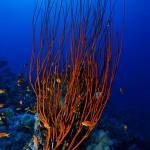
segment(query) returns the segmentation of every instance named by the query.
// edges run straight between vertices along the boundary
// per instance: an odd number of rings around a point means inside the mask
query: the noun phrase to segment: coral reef
[[[34,122],[35,122],[34,117],[34,112],[32,107],[34,106],[34,102],[35,102],[33,93],[27,88],[29,86],[25,79],[21,87],[17,85],[18,78],[16,74],[11,71],[6,61],[0,61],[0,102],[1,106],[0,111],[0,133],[7,133],[6,135],[8,136],[4,137],[0,137],[0,150],[8,150],[6,149],[18,150],[22,149],[26,143],[26,142],[32,138]]]

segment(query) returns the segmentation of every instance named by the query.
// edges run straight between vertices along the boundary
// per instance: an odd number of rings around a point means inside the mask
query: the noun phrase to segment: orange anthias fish
[[[29,129],[31,128],[28,126],[24,126],[24,128]]]
[[[24,80],[24,77],[22,73],[19,75],[19,77],[17,82],[18,84],[16,85],[21,86]]]
[[[39,145],[39,143],[38,139],[36,135],[33,135],[33,139],[36,149],[38,149]]]
[[[0,108],[3,108],[5,105],[4,104],[0,104]]]
[[[94,127],[96,124],[96,122],[89,121],[87,120],[88,121],[84,121],[83,120],[82,125],[89,127]]]
[[[1,132],[0,133],[0,138],[7,137],[11,136],[10,135],[10,134],[5,133]]]

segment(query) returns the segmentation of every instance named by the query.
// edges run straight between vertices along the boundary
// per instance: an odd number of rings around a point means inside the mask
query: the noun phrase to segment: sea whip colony
[[[117,68],[121,49],[121,43],[118,34],[114,34],[113,25],[113,18],[111,2],[106,0],[41,0],[37,0],[33,17],[33,46],[29,78],[36,97],[36,109],[39,121],[41,125],[39,128],[40,136],[36,137],[37,149],[38,149],[40,138],[43,142],[41,144],[45,150],[52,150],[63,149],[72,150],[77,148],[89,135],[99,120],[109,98],[112,85]]]

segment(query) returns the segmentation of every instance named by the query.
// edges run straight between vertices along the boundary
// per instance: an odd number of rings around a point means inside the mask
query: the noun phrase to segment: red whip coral
[[[114,41],[112,13],[110,2],[99,0],[92,1],[78,0],[64,1],[46,0],[44,1],[37,1],[33,18],[33,48],[30,69],[30,74],[29,76],[31,85],[35,93],[36,99],[36,107],[38,118],[43,127],[42,132],[45,128],[46,132],[39,138],[43,138],[43,146],[45,150],[56,149],[76,149],[82,143],[84,139],[88,137],[100,118],[110,95],[110,92],[117,68],[120,55],[121,45],[117,33]]]

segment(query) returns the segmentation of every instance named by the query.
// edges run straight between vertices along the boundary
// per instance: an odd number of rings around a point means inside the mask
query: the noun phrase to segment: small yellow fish
[[[21,101],[20,99],[19,104],[22,105],[23,103],[22,99]]]
[[[22,85],[22,81],[20,80],[18,80],[17,83],[18,86],[21,86]]]
[[[21,110],[21,108],[16,108],[17,111]]]
[[[120,86],[119,90],[122,95],[124,95],[124,92],[122,88]]]
[[[60,78],[57,78],[56,81],[59,85],[61,82]]]
[[[5,105],[4,104],[0,104],[0,108],[3,108]]]
[[[29,112],[34,114],[36,111],[35,107],[30,108],[28,107],[24,109],[26,110],[25,111]]]
[[[86,120],[88,121],[84,121],[83,120],[82,125],[89,127],[93,127],[97,124],[94,122],[90,121]]]
[[[31,108],[28,107],[24,109],[26,110],[27,111]]]
[[[48,87],[47,89],[48,93],[49,91],[51,95],[52,93],[52,89]]]
[[[123,127],[125,131],[128,129],[128,125],[126,124],[124,124]]]
[[[23,80],[24,82],[24,77],[22,73],[21,75],[20,73],[19,78],[17,82],[17,85],[20,86],[22,86]]]
[[[0,89],[0,94],[5,94],[6,92],[6,90],[4,89]]]
[[[26,91],[29,92],[31,91],[29,86],[28,85]]]
[[[7,137],[8,137],[10,136],[11,135],[3,132],[0,132],[0,138]]]

